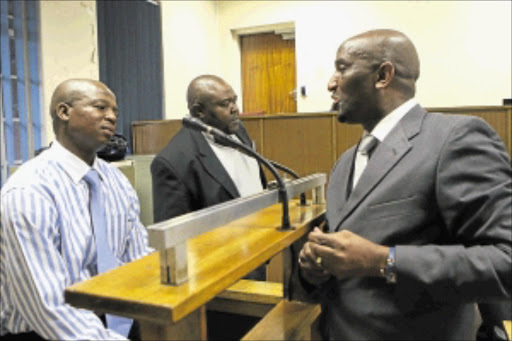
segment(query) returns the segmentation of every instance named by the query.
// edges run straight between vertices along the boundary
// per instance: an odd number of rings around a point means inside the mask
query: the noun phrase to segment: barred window
[[[6,180],[11,166],[19,165],[28,159],[34,156],[34,152],[41,147],[42,120],[41,103],[41,88],[39,60],[39,1],[31,1],[1,0],[0,5],[0,45],[1,49],[0,60],[0,107],[1,111],[0,120],[1,169],[0,180],[2,185]]]

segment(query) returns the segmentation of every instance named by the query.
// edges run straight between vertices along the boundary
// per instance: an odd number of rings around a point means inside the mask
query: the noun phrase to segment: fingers
[[[315,261],[310,261],[314,253],[309,249],[310,254],[308,257],[300,258],[299,259],[300,266],[301,270],[301,274],[306,281],[310,283],[315,285],[319,285],[324,282],[331,278],[332,274],[328,269],[324,267],[324,261],[321,256],[315,256]],[[311,246],[311,243],[308,245]]]
[[[301,273],[304,278],[309,282],[313,284],[318,285],[324,282],[330,278],[330,273],[323,269],[321,265],[316,260],[317,256],[313,254],[310,247],[310,243],[306,243],[301,251],[299,255],[299,262],[301,269]]]
[[[299,264],[304,268],[311,271],[322,273],[325,271],[321,264],[321,257],[315,253],[312,249],[312,243],[307,242],[304,245],[299,255]]]
[[[329,270],[331,265],[337,258],[337,254],[336,250],[326,245],[322,245],[314,243],[310,244],[311,253],[315,255],[315,263],[320,267],[325,270]]]
[[[309,270],[323,272],[329,269],[325,266],[332,262],[336,257],[336,250],[330,247],[325,245],[321,245],[311,242],[307,242],[304,246],[299,255],[299,262],[301,266]]]
[[[325,233],[324,233],[317,228],[315,228],[309,235],[308,237],[309,241],[314,243],[318,245],[324,245],[333,248],[337,248],[340,246],[338,233],[329,234]]]
[[[303,248],[299,256],[299,262],[308,269],[315,270],[320,270],[324,271],[325,269],[323,266],[324,257],[332,258],[331,256],[334,250],[333,249],[336,244],[335,238],[332,238],[332,235],[322,232],[319,227],[315,227],[308,237],[309,242],[305,243]]]

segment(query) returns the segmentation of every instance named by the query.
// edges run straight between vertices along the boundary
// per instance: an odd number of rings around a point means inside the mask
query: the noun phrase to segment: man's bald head
[[[198,118],[206,124],[221,130],[227,134],[235,134],[238,130],[240,125],[238,104],[236,104],[237,98],[236,94],[230,85],[220,77],[212,75],[202,75],[192,80],[187,90],[187,98],[188,108],[191,116]]]
[[[394,64],[396,84],[414,96],[415,88],[415,81],[419,78],[420,70],[420,64],[418,55],[415,47],[409,38],[404,34],[395,30],[383,29],[373,30],[362,33],[348,39],[339,47],[347,51],[367,60],[378,65],[388,61]]]
[[[187,92],[187,104],[191,115],[194,115],[194,105],[203,101],[214,89],[218,89],[220,86],[225,87],[230,87],[230,85],[220,77],[213,75],[201,75],[192,80],[188,87]]]
[[[65,81],[64,81],[57,86],[53,93],[50,105],[50,114],[52,118],[54,131],[57,135],[57,130],[59,119],[57,114],[58,106],[62,103],[70,104],[71,105],[76,101],[81,99],[88,94],[97,90],[103,91],[115,97],[114,93],[103,83],[92,79],[70,79]]]

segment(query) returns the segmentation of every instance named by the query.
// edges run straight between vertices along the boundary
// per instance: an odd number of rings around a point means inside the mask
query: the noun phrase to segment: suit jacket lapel
[[[350,192],[352,167],[355,154],[356,148],[352,146],[341,158],[338,165],[337,164],[330,177],[327,195],[327,202],[328,208],[327,213],[327,217],[329,221],[329,228],[331,231],[339,225],[345,215],[345,209]]]
[[[215,154],[212,149],[209,145],[204,136],[199,132],[195,131],[191,131],[192,136],[195,141],[199,151],[198,159],[208,173],[223,187],[228,191],[233,198],[237,198],[241,196],[240,195],[234,183],[222,164]]]
[[[344,163],[340,169],[343,174],[347,174],[347,176],[343,176],[339,187],[343,192],[341,196],[342,200],[343,207],[351,195],[352,189],[353,167],[357,150],[357,146],[349,150],[347,154],[347,158],[351,162]]]
[[[420,132],[421,123],[426,112],[418,105],[407,113],[382,142],[377,146],[372,155],[356,186],[351,193],[340,214],[340,220],[337,222],[335,230],[338,230],[341,224],[368,195],[399,162],[409,151],[413,147],[409,140]],[[346,185],[350,186],[349,176],[344,176]]]

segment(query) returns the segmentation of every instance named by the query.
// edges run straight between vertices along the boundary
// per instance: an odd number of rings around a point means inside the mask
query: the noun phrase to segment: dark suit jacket
[[[154,221],[159,222],[183,214],[221,203],[239,197],[239,193],[231,178],[201,133],[187,128],[182,127],[180,131],[172,138],[168,144],[154,159],[151,165],[151,170],[153,185]],[[236,135],[246,144],[251,146],[250,138],[241,124]],[[266,181],[260,167],[260,179],[265,188]]]
[[[324,332],[332,339],[456,339],[475,339],[475,302],[490,302],[510,299],[512,284],[512,228],[511,171],[509,157],[500,138],[483,120],[476,117],[427,113],[418,105],[407,113],[375,150],[357,185],[349,196],[350,179],[355,149],[351,149],[342,155],[333,169],[327,191],[327,220],[331,232],[348,229],[376,243],[396,247],[397,284],[387,284],[384,278],[353,278],[341,280],[331,279],[322,289]]]

